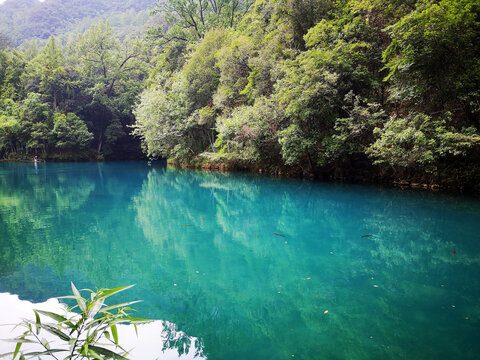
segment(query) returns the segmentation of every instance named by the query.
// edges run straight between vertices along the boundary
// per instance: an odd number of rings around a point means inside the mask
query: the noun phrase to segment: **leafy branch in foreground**
[[[73,295],[61,297],[58,299],[74,299],[77,304],[72,307],[67,307],[64,315],[40,310],[34,310],[35,316],[35,321],[25,320],[19,325],[26,328],[25,332],[20,336],[12,340],[17,344],[13,353],[1,354],[0,358],[13,355],[12,359],[42,358],[49,357],[55,359],[72,359],[76,360],[87,359],[127,359],[128,352],[119,344],[117,324],[132,324],[137,332],[136,324],[148,322],[150,320],[131,317],[127,312],[133,310],[129,306],[140,301],[129,302],[106,306],[105,301],[108,297],[130,288],[134,285],[109,289],[101,289],[96,292],[88,289],[81,291],[90,293],[90,299],[83,298],[81,292],[71,283]],[[31,349],[24,353],[20,350],[23,344],[38,346],[42,348],[35,351]],[[47,323],[41,321],[40,314],[55,322]],[[42,335],[42,331],[47,333],[54,340],[47,341]]]

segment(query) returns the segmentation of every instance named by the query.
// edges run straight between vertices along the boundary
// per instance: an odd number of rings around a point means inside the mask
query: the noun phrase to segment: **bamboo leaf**
[[[118,334],[116,325],[112,325],[111,328],[112,335],[114,339],[115,344],[118,345]]]
[[[138,323],[138,324],[151,322],[153,321],[149,319],[137,318],[129,317],[128,320],[130,323]]]
[[[93,318],[99,311],[103,305],[104,303],[104,298],[102,298],[94,301],[88,311],[88,312],[87,316]]]
[[[57,336],[61,339],[68,342],[69,341],[72,339],[67,335],[61,331],[54,327],[49,325],[43,324],[40,326],[47,331]]]
[[[52,350],[48,350],[40,352],[34,352],[23,354],[26,356],[34,356],[49,355],[60,352],[66,352],[66,350],[64,349],[50,349]]]
[[[4,342],[19,343],[36,343],[36,341],[31,340],[27,339],[23,339],[20,338],[16,339],[0,339],[0,341]]]
[[[22,343],[23,342],[18,342],[14,351],[13,358],[14,359],[15,359],[21,347]]]
[[[38,312],[34,310],[35,315],[36,319],[36,334],[39,335],[41,327],[41,323],[40,318]]]
[[[134,284],[135,285],[131,285],[123,287],[119,287],[112,289],[110,289],[104,292],[100,295],[99,294],[98,299],[102,298],[106,298],[115,294],[126,290],[131,288],[136,285]]]
[[[71,327],[73,327],[73,325],[68,319],[61,315],[54,313],[46,311],[38,310],[33,310],[41,314],[51,318],[59,322],[64,323],[68,326]]]
[[[76,297],[72,295],[68,295],[66,296],[56,297],[56,299],[76,299]]]
[[[103,313],[104,313],[111,310],[118,308],[125,307],[129,305],[141,302],[143,300],[139,300],[135,301],[123,303],[107,306],[102,309],[98,312]]]
[[[94,346],[90,346],[90,349],[94,350],[96,353],[107,356],[113,359],[124,360],[129,360],[123,356],[112,351],[108,349],[102,347]]]
[[[91,349],[89,349],[88,354],[89,356],[93,356],[94,358],[99,360],[103,360],[102,357],[93,350]]]
[[[74,285],[72,281],[71,283],[72,291],[73,291],[75,298],[81,311],[85,313],[87,312],[86,303],[85,305],[85,300],[81,295],[77,288]]]

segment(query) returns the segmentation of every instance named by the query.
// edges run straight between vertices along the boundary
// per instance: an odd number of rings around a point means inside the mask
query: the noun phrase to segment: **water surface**
[[[469,359],[478,359],[480,352],[480,202],[475,198],[351,185],[337,185],[295,180],[283,180],[244,174],[225,174],[169,169],[158,165],[133,162],[94,164],[0,164],[0,292],[16,294],[22,299],[37,302],[68,293],[71,280],[79,287],[112,287],[136,283],[136,287],[118,297],[116,301],[142,299],[143,303],[136,305],[138,316],[164,320],[176,325],[175,329],[197,339],[195,351],[209,359]],[[185,345],[177,338],[168,345],[184,352]]]

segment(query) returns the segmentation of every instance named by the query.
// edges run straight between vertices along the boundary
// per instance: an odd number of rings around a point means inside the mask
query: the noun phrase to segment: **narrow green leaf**
[[[71,328],[73,325],[68,319],[61,315],[54,313],[46,311],[38,310],[33,310],[41,314],[51,318],[59,322],[64,323]]]
[[[35,315],[36,319],[36,334],[39,335],[41,327],[41,323],[40,318],[38,312],[34,310]]]
[[[118,308],[125,307],[129,305],[141,302],[143,300],[139,300],[135,301],[123,303],[107,306],[100,310],[99,312],[102,313]]]
[[[68,342],[69,341],[72,339],[67,335],[63,333],[63,332],[52,326],[44,324],[42,324],[41,327],[47,331],[57,336],[61,339]]]
[[[119,287],[112,289],[110,289],[102,293],[98,298],[106,298],[115,294],[126,290],[131,288],[136,285],[134,284],[135,285],[131,285],[123,287]]]
[[[72,281],[71,283],[72,291],[73,291],[75,298],[81,311],[85,313],[87,312],[85,301],[78,290],[74,285]]]
[[[14,351],[13,358],[14,359],[15,359],[21,347],[22,343],[23,342],[18,342]]]
[[[111,328],[112,335],[114,339],[115,344],[118,345],[118,334],[116,325],[112,325]]]
[[[118,360],[129,360],[123,356],[112,351],[108,349],[97,346],[90,346],[90,349],[94,350],[96,353],[107,356],[110,358]]]
[[[128,320],[129,322],[134,323],[140,323],[138,324],[144,323],[148,323],[153,321],[150,319],[137,318],[129,317]]]
[[[90,349],[89,348],[88,354],[89,356],[93,356],[95,359],[99,360],[103,360],[101,356],[94,351]]]
[[[37,343],[37,342],[32,340],[26,339],[0,339],[1,342],[6,342],[18,344],[19,343]]]
[[[52,350],[48,350],[40,352],[34,352],[23,354],[26,356],[34,356],[49,355],[55,353],[62,352],[66,352],[66,350],[64,349],[50,349]]]
[[[87,356],[88,352],[88,343],[85,343],[82,348],[82,355],[83,355]]]

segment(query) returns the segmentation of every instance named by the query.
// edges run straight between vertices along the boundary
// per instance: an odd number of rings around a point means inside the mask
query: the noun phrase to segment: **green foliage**
[[[187,160],[201,154],[208,161],[232,163],[255,167],[268,163],[274,168],[300,168],[305,173],[327,173],[332,178],[345,171],[374,177],[413,178],[426,177],[447,179],[449,175],[468,182],[467,177],[457,175],[478,161],[479,84],[479,11],[478,2],[469,0],[451,1],[409,1],[354,0],[338,2],[319,1],[257,0],[234,30],[212,47],[210,39],[198,36],[182,51],[181,60],[174,68],[157,63],[157,73],[164,74],[152,82],[161,87],[172,78],[188,78],[187,90],[182,89],[195,104],[191,108],[185,107],[181,117],[169,120],[178,129],[191,128],[192,124],[199,123],[215,129],[206,142],[200,131],[192,138],[192,133],[182,131],[168,138],[169,147],[191,151]],[[137,128],[137,135],[156,139],[154,147],[161,148],[163,139],[155,136],[155,127],[163,118],[151,116],[149,130]],[[167,96],[161,100],[176,99],[170,87]],[[153,143],[143,142],[150,152]],[[150,103],[151,112],[156,111],[155,104]],[[212,136],[215,143],[215,149],[210,148]]]
[[[216,64],[219,68],[220,76],[218,87],[213,102],[218,109],[232,108],[237,105],[244,104],[247,100],[245,96],[246,93],[245,88],[248,83],[248,78],[252,70],[250,66],[251,59],[255,54],[255,47],[251,38],[247,36],[232,34],[231,40],[222,47],[216,56],[217,60]]]
[[[331,137],[324,140],[323,144],[325,147],[325,160],[342,161],[365,153],[369,145],[374,141],[373,135],[375,127],[382,126],[386,119],[386,114],[380,104],[374,103],[369,103],[350,92],[345,99],[344,111],[349,115],[345,118],[337,118],[334,127],[334,133]]]
[[[86,95],[91,99],[89,104],[85,108],[85,117],[94,133],[97,143],[97,150],[100,154],[105,140],[111,147],[117,139],[121,138],[119,124],[123,127],[129,126],[132,120],[131,111],[135,99],[141,88],[141,82],[146,73],[146,68],[144,56],[145,50],[143,42],[139,39],[128,39],[121,43],[113,35],[112,30],[108,22],[100,22],[84,33],[72,47],[70,56],[78,61],[78,65],[81,75],[79,81]],[[115,126],[115,136],[112,136],[114,129],[110,126]]]
[[[480,50],[477,45],[480,41],[480,3],[475,0],[443,0],[438,2],[430,1],[421,1],[415,10],[387,29],[391,37],[392,41],[384,53],[384,59],[389,72],[387,79],[395,79],[392,95],[393,101],[403,101],[414,107],[420,106],[428,111],[453,110],[462,107],[460,98],[468,98],[472,92],[478,90],[480,83]]]
[[[312,163],[310,154],[315,153],[315,141],[307,136],[302,130],[298,124],[294,123],[279,133],[279,142],[281,146],[283,159],[287,165],[291,165],[303,163],[308,160],[310,167],[309,171],[313,165]]]
[[[62,49],[55,38],[51,36],[44,48],[38,49],[36,42],[32,42],[25,53],[15,50],[0,53],[0,98],[5,105],[4,114],[5,118],[0,125],[4,131],[4,140],[0,146],[0,154],[6,158],[13,157],[28,158],[41,152],[45,158],[84,159],[92,157],[94,145],[99,158],[128,158],[140,156],[140,146],[134,138],[127,138],[128,128],[133,122],[132,108],[147,73],[148,63],[144,42],[140,39],[127,39],[120,41],[115,38],[108,22],[99,22]],[[16,105],[12,106],[12,100]]]
[[[52,133],[55,137],[56,143],[56,147],[60,149],[65,149],[73,151],[78,151],[83,150],[88,147],[88,146],[93,139],[93,134],[89,132],[86,125],[79,117],[72,113],[63,114],[61,113],[55,113],[53,116],[54,127]]]
[[[281,126],[282,118],[282,113],[273,101],[265,98],[262,98],[257,100],[253,106],[245,106],[236,108],[232,113],[227,116],[219,118],[216,128],[218,135],[215,145],[221,155],[230,154],[230,158],[235,158],[249,164],[267,164],[273,160],[271,157],[272,153],[278,152],[277,131]]]
[[[205,37],[194,50],[185,64],[182,69],[182,73],[188,84],[187,92],[193,104],[195,110],[207,105],[208,102],[211,101],[213,95],[218,86],[220,79],[220,71],[217,65],[217,52],[227,41],[228,34],[223,28],[212,30],[205,34]]]
[[[149,156],[154,157],[162,156],[166,158],[174,156],[174,148],[177,152],[179,147],[186,148],[188,139],[185,135],[188,127],[187,119],[189,114],[188,110],[191,104],[185,90],[185,80],[181,78],[172,79],[165,83],[163,87],[152,87],[143,92],[140,97],[140,102],[135,111],[135,116],[137,120],[134,126],[133,134],[139,136],[147,150]]]
[[[63,54],[56,44],[55,38],[51,37],[46,45],[37,57],[36,57],[28,64],[25,75],[27,84],[27,89],[36,91],[40,93],[47,94],[51,97],[52,105],[53,109],[56,110],[58,99],[61,94],[66,81],[66,72]]]
[[[196,1],[186,0],[157,0],[154,12],[156,14],[161,14],[165,21],[165,26],[151,28],[149,31],[149,37],[163,45],[173,41],[181,41],[190,42],[203,39],[206,33],[213,28],[228,27],[234,27],[250,7],[252,0],[200,0]]]
[[[131,317],[128,312],[132,310],[129,306],[139,301],[135,301],[107,306],[104,301],[111,296],[128,289],[134,285],[110,289],[101,289],[97,291],[83,290],[91,295],[84,299],[81,292],[71,283],[73,295],[63,297],[59,299],[73,299],[77,302],[75,306],[67,308],[64,315],[40,310],[34,310],[35,321],[25,320],[20,325],[26,330],[22,335],[15,339],[16,345],[15,350],[10,354],[5,354],[1,356],[12,355],[12,359],[41,358],[39,357],[56,359],[60,356],[65,359],[125,359],[128,353],[120,344],[118,336],[117,325],[122,324],[130,324],[134,325],[147,322],[148,320]],[[23,343],[29,346],[33,344],[43,349],[34,351],[23,352],[21,350]],[[50,343],[43,337],[43,333],[47,333],[56,339]],[[44,322],[46,317],[50,322]]]
[[[420,166],[427,171],[435,171],[442,156],[450,155],[456,157],[466,156],[468,152],[474,150],[478,151],[480,147],[480,137],[474,128],[469,128],[459,132],[452,128],[447,128],[447,119],[443,118],[433,119],[429,116],[419,113],[414,113],[404,118],[392,117],[387,121],[382,129],[378,128],[374,131],[377,138],[368,151],[370,155],[376,159],[375,163],[379,164],[386,163],[395,168],[408,168]]]

